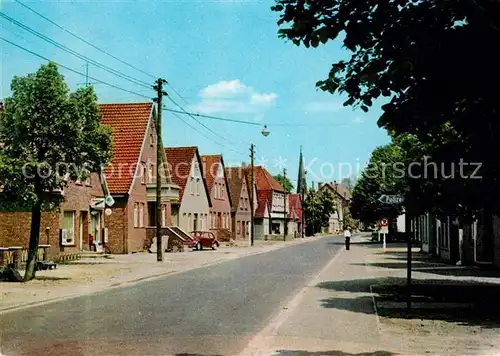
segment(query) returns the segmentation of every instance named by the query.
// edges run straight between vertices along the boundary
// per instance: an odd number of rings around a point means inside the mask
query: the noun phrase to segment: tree
[[[359,107],[366,112],[380,97],[388,102],[382,106],[383,112],[378,124],[398,134],[412,133],[425,146],[429,156],[446,165],[447,170],[463,161],[470,163],[481,162],[480,179],[471,179],[473,169],[470,165],[464,168],[466,178],[440,180],[428,188],[435,193],[438,208],[450,214],[473,216],[480,211],[487,211],[488,216],[499,211],[500,190],[497,177],[500,169],[500,157],[494,153],[500,150],[500,123],[497,118],[500,107],[497,94],[500,90],[500,76],[494,51],[500,46],[500,2],[490,0],[464,1],[457,0],[443,1],[438,0],[414,1],[389,0],[385,2],[344,0],[280,0],[271,8],[279,13],[279,35],[297,45],[314,46],[341,37],[345,48],[350,51],[350,58],[333,63],[328,78],[317,83],[318,88],[331,93],[346,93],[349,99],[343,105]]]
[[[281,186],[285,189],[287,193],[291,193],[294,189],[294,185],[293,184],[289,178],[284,176],[280,174],[278,174],[273,176],[273,178],[279,182]]]
[[[382,194],[401,194],[404,184],[400,182],[405,178],[404,171],[401,171],[401,165],[403,158],[400,147],[391,143],[385,146],[378,147],[373,151],[367,167],[362,173],[353,190],[350,210],[353,218],[361,220],[367,226],[372,225],[383,217],[392,218],[397,217],[401,211],[397,208],[386,210],[378,200]]]
[[[306,220],[306,225],[310,234],[314,235],[320,227],[328,226],[328,222],[330,217],[336,210],[335,200],[329,191],[323,190],[318,192],[311,188],[308,193],[304,202],[304,209]]]
[[[0,155],[0,180],[4,186],[3,199],[14,201],[22,208],[31,209],[31,223],[28,256],[24,280],[29,281],[35,277],[35,265],[40,233],[41,211],[55,208],[64,199],[58,192],[67,185],[69,180],[84,179],[91,172],[100,172],[102,166],[111,161],[111,131],[100,124],[100,115],[96,95],[92,87],[83,88],[71,93],[54,63],[50,63],[40,67],[35,73],[22,77],[15,77],[11,83],[12,96],[6,99],[4,109],[0,116],[0,141],[4,145]]]

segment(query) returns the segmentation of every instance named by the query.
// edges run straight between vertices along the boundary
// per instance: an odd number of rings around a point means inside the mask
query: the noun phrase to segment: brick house
[[[232,229],[231,214],[232,201],[222,155],[202,155],[201,159],[203,167],[203,171],[212,204],[209,210],[210,214],[209,219],[209,229],[221,240],[228,240],[231,236]]]
[[[171,204],[178,201],[179,187],[172,183],[167,163],[163,165],[161,201],[161,216],[157,217],[156,211],[156,106],[152,103],[128,103],[124,104],[106,104],[100,105],[102,116],[101,122],[112,129],[113,157],[112,164],[104,168],[109,193],[113,198],[112,214],[104,217],[108,229],[108,247],[112,253],[129,253],[144,250],[149,242],[147,230],[155,226],[158,217],[161,221],[161,226],[167,226],[171,224]],[[162,162],[167,162],[165,154]]]
[[[270,228],[271,217],[270,212],[269,195],[265,192],[261,191],[256,193],[257,202],[256,206],[256,210],[254,215],[255,239],[267,239],[271,233]]]
[[[51,246],[49,252],[50,258],[56,258],[66,255],[78,253],[83,250],[90,250],[95,248],[94,241],[98,246],[102,246],[105,221],[103,212],[104,206],[105,189],[102,176],[97,173],[93,173],[84,181],[70,182],[61,192],[65,200],[53,211],[42,212],[40,228],[40,244],[47,244]],[[31,212],[26,211],[4,212],[0,212],[0,247],[20,247],[27,248],[29,244],[31,217]]]
[[[259,212],[265,213],[265,210],[267,209],[269,214],[269,235],[282,235],[284,232],[284,224],[288,221],[287,217],[288,213],[288,202],[287,195],[283,187],[273,177],[266,169],[260,166],[255,166],[255,179],[258,201],[258,208],[256,214]],[[264,213],[263,219],[265,220],[265,215]]]
[[[209,215],[212,204],[207,184],[204,178],[203,167],[199,153],[198,147],[170,147],[165,149],[173,182],[180,187],[179,198],[178,203],[172,205],[172,226],[178,226],[187,233],[197,230],[207,230],[209,227]]]
[[[289,211],[288,216],[289,222],[288,233],[294,235],[301,236],[302,226],[302,200],[300,194],[288,194],[289,207]]]
[[[344,230],[344,216],[349,213],[349,208],[350,202],[352,198],[351,192],[345,187],[335,181],[334,182],[326,183],[318,182],[318,191],[326,190],[330,192],[334,198],[336,206],[336,212],[331,215],[329,219],[329,226],[325,229],[327,233],[333,234],[337,234]]]
[[[248,239],[251,227],[251,219],[250,194],[244,170],[240,167],[227,167],[225,170],[231,196],[232,206],[231,212],[232,228],[233,235],[235,239]]]

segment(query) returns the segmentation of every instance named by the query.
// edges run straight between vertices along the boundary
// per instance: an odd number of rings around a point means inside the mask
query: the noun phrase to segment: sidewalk
[[[240,241],[234,246],[221,246],[218,250],[190,251],[179,253],[165,253],[163,262],[156,262],[156,255],[145,252],[125,255],[112,255],[108,258],[91,258],[74,261],[66,264],[59,264],[55,270],[37,272],[36,279],[27,283],[0,282],[0,313],[23,307],[60,299],[88,294],[110,288],[118,287],[144,280],[182,272],[256,254],[263,253],[311,241],[319,237],[307,237],[284,242],[256,240],[252,248],[246,242]]]
[[[496,313],[489,308],[485,311],[489,318],[487,322],[485,315],[480,315],[479,306],[487,302],[485,296],[490,295],[489,306],[498,308],[498,299],[500,288],[500,274],[496,272],[484,272],[473,269],[426,262],[424,257],[414,249],[415,259],[413,273],[415,294],[421,295],[415,300],[413,312],[405,312],[406,303],[401,293],[406,281],[406,251],[404,245],[382,249],[379,244],[359,244],[369,239],[356,237],[350,251],[342,250],[294,299],[290,301],[268,326],[253,339],[241,355],[249,356],[270,355],[336,355],[340,356],[363,355],[500,355],[500,312]],[[430,300],[437,295],[444,300]]]

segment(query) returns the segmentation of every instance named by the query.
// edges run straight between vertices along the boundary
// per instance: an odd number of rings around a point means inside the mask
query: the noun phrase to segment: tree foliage
[[[481,162],[480,179],[470,179],[475,167],[466,166],[464,177],[427,181],[425,187],[429,193],[422,196],[429,206],[436,206],[444,212],[470,216],[485,208],[499,210],[500,186],[498,182],[500,158],[496,153],[500,148],[500,122],[497,117],[499,111],[500,73],[497,69],[496,50],[500,45],[500,2],[491,0],[464,1],[460,0],[437,0],[415,1],[391,0],[383,1],[331,0],[280,0],[271,8],[279,13],[279,35],[295,44],[315,47],[330,40],[340,39],[350,54],[348,59],[334,62],[327,78],[316,83],[320,89],[332,93],[343,93],[349,97],[343,105],[359,107],[366,112],[380,97],[386,101],[378,124],[398,135],[411,134],[419,141],[427,156],[438,163],[440,177],[443,171],[458,170],[456,166],[461,160],[470,163]],[[422,180],[412,181],[412,186],[422,186]]]
[[[4,186],[0,206],[6,206],[6,200],[31,210],[32,218],[29,249],[25,280],[34,278],[34,262],[39,242],[41,210],[57,206],[63,198],[55,192],[64,188],[71,179],[84,178],[91,172],[100,172],[101,167],[111,160],[111,131],[100,124],[100,115],[96,95],[92,87],[83,88],[71,93],[54,63],[50,63],[40,67],[35,73],[22,77],[14,77],[11,86],[12,96],[6,99],[4,109],[0,116],[0,141],[3,145],[0,155],[0,180]]]
[[[328,226],[328,222],[331,214],[335,213],[337,208],[335,203],[334,198],[330,192],[326,190],[319,191],[319,192],[311,188],[307,194],[304,204],[305,220],[307,225],[312,233],[316,233],[321,227]]]
[[[286,193],[292,193],[293,189],[294,191],[294,186],[290,179],[280,174],[276,174],[278,175],[274,175],[273,178],[278,181],[283,188],[288,192]]]

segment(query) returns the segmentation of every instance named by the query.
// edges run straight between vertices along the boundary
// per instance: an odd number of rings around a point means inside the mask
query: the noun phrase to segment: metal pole
[[[412,271],[411,273],[412,265],[412,237],[411,239],[412,231],[412,219],[409,213],[408,209],[406,209],[405,216],[407,240],[407,289],[406,293],[407,301],[407,308],[411,310],[411,301],[412,291],[411,293],[412,285]]]
[[[251,224],[250,245],[253,246],[254,244],[254,144],[252,143],[250,147],[250,156],[251,160],[250,177],[251,175],[250,184],[251,182],[250,192],[251,200],[250,198],[251,214]]]
[[[287,191],[285,187],[284,190],[284,215],[283,230],[284,234],[283,241],[286,241],[287,231]],[[286,168],[284,168],[283,171],[283,176],[285,182],[286,180]]]
[[[161,180],[162,176],[161,171],[163,154],[161,140],[162,108],[162,96],[167,94],[162,91],[164,83],[167,81],[159,77],[154,87],[157,91],[157,96],[156,101],[158,105],[156,128],[157,138],[156,147],[157,151],[156,164],[156,229],[157,251],[157,261],[159,262],[163,261],[163,253],[161,233],[161,192],[162,184]]]

